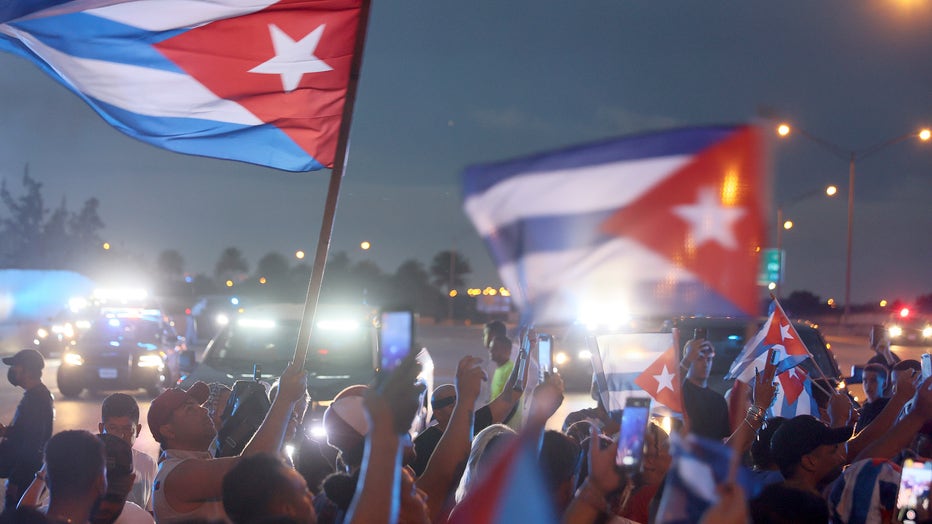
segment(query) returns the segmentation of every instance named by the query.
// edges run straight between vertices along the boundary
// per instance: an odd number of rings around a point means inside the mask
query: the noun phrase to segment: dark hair
[[[135,399],[129,395],[122,393],[114,393],[105,398],[101,406],[101,418],[104,422],[110,418],[119,417],[127,417],[138,424],[140,416],[139,406]]]
[[[571,480],[573,475],[577,473],[580,461],[581,447],[573,438],[554,430],[548,430],[544,432],[540,455],[540,462],[548,488],[552,493],[564,482]]]
[[[921,364],[919,361],[912,359],[906,359],[896,363],[892,368],[893,371],[913,370],[921,373]]]
[[[816,523],[823,524],[829,521],[829,511],[824,498],[814,493],[785,486],[781,483],[768,485],[758,497],[750,502],[750,510],[752,521],[756,524],[801,524]]]
[[[57,496],[71,496],[84,494],[104,472],[105,461],[104,446],[96,436],[84,430],[69,430],[60,432],[49,439],[45,447],[45,461],[47,465],[47,483],[53,498]]]
[[[490,340],[497,336],[507,336],[507,327],[502,321],[498,320],[493,320],[485,323],[484,329],[488,334]]]
[[[863,370],[863,373],[872,372],[878,375],[878,378],[885,382],[888,378],[888,368],[880,363],[874,362],[866,365]]]
[[[322,485],[324,496],[342,511],[347,511],[351,503],[356,491],[359,473],[359,470],[351,474],[340,472],[329,475],[323,480]]]
[[[276,456],[265,452],[241,458],[233,468],[224,476],[222,484],[222,499],[224,508],[230,520],[236,524],[248,524],[258,522],[275,514],[277,504],[286,501],[293,489],[284,473],[286,465]]]
[[[760,430],[751,445],[750,454],[752,465],[759,470],[763,470],[772,469],[776,462],[771,452],[770,442],[773,435],[776,431],[787,419],[783,417],[773,417],[766,420],[765,424]]]

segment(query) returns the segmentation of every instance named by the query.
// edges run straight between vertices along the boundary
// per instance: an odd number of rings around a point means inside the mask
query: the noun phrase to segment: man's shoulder
[[[133,463],[137,470],[156,470],[157,468],[154,458],[146,453],[133,448],[132,447],[133,457]]]

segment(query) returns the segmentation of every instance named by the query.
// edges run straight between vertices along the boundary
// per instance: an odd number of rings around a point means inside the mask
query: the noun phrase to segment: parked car
[[[77,397],[84,389],[99,390],[144,389],[153,397],[172,384],[178,372],[178,355],[185,348],[184,339],[178,336],[170,322],[162,316],[159,310],[126,309],[122,310],[111,310],[92,321],[90,327],[79,336],[62,354],[62,361],[57,374],[58,389],[67,398]]]

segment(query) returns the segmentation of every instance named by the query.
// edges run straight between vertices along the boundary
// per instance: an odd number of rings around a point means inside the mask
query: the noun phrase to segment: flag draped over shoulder
[[[773,300],[770,306],[769,317],[760,330],[744,347],[732,364],[726,378],[732,379],[736,378],[746,383],[751,382],[756,370],[763,370],[768,350],[772,347],[776,356],[777,362],[776,373],[780,374],[797,366],[812,356],[790,320],[785,313],[777,300]]]
[[[0,50],[26,57],[87,102],[106,121],[131,137],[177,152],[242,161],[292,171],[304,171],[333,166],[360,17],[362,0],[73,0],[32,0],[0,6]]]
[[[762,160],[761,141],[755,129],[745,126],[682,129],[605,141],[495,164],[472,166],[463,173],[464,209],[488,246],[504,283],[523,310],[533,310],[535,322],[575,320],[579,310],[594,303],[622,303],[632,315],[700,314],[705,315],[756,315],[758,310],[758,251],[764,238],[762,213],[768,186]]]

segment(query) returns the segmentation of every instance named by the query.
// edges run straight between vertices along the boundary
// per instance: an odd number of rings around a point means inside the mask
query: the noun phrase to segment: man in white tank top
[[[216,435],[216,430],[206,409],[200,405],[207,400],[209,389],[205,383],[197,382],[187,391],[175,388],[165,391],[151,403],[147,419],[154,438],[160,443],[163,450],[153,488],[153,508],[156,521],[163,524],[194,520],[227,521],[222,502],[222,482],[225,474],[239,461],[240,457],[213,458],[207,450]],[[246,455],[262,452],[275,453],[281,448],[286,427],[296,401],[304,397],[307,388],[306,373],[299,367],[290,364],[281,377],[279,393],[264,421],[242,453]]]

